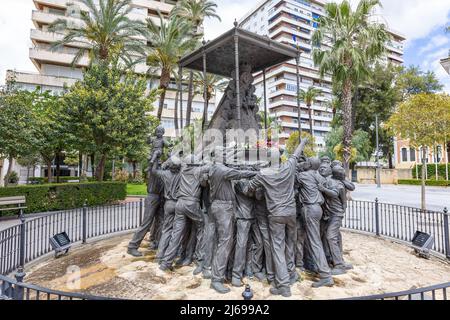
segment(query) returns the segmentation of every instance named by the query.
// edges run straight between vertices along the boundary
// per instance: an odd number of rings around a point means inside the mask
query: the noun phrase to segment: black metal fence
[[[57,299],[80,300],[105,299],[101,297],[95,297],[82,294],[61,292],[23,283],[20,271],[25,264],[33,261],[52,251],[49,241],[50,237],[65,231],[73,243],[80,242],[84,243],[89,239],[136,229],[143,219],[144,204],[142,200],[125,204],[91,208],[85,207],[79,209],[50,213],[28,221],[23,219],[21,224],[9,228],[0,232],[0,299]],[[343,222],[343,227],[351,230],[365,232],[401,241],[410,242],[417,230],[431,234],[435,240],[432,254],[450,259],[449,224],[449,216],[446,208],[442,212],[430,211],[423,211],[416,208],[376,202],[360,201],[349,201],[346,215]],[[402,292],[356,298],[355,299],[439,299],[447,300],[447,293],[450,283]],[[18,269],[15,280],[4,276]]]
[[[23,259],[25,264],[33,261],[53,251],[49,239],[55,235],[62,232],[66,232],[73,243],[81,242],[85,243],[87,240],[105,235],[136,229],[140,224],[143,214],[143,201],[115,205],[89,208],[85,207],[78,209],[49,213],[4,230],[0,232],[0,274],[6,275],[17,269],[22,264],[20,259]],[[24,249],[21,253],[20,246],[20,239],[22,231],[24,232]]]
[[[383,294],[375,295],[360,297],[354,297],[341,300],[448,300],[447,290],[450,290],[450,282],[441,284],[427,287],[392,293]]]
[[[449,215],[446,208],[441,212],[423,210],[416,208],[390,204],[380,203],[376,198],[375,202],[361,201],[349,201],[347,211],[343,223],[344,228],[370,233],[389,238],[406,242],[411,242],[416,231],[421,231],[429,234],[434,237],[434,245],[432,249],[433,254],[450,259],[450,252],[449,231],[450,227],[449,220]]]
[[[41,287],[17,281],[5,276],[0,275],[0,300],[70,300],[117,300],[112,298],[94,296],[80,293],[76,293],[64,292]]]

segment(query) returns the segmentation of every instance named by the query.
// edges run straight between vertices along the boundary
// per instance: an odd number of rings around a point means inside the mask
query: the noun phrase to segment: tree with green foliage
[[[393,137],[382,124],[386,122],[394,112],[396,107],[402,101],[402,94],[400,88],[395,84],[400,75],[402,68],[391,64],[385,65],[378,63],[371,68],[369,76],[364,82],[359,85],[357,92],[357,98],[354,102],[354,129],[366,131],[370,134],[371,145],[374,146],[376,139],[376,118],[378,115],[379,123],[379,145],[381,150],[386,157],[390,168],[393,168],[392,157],[394,150]]]
[[[320,96],[322,92],[321,90],[314,87],[315,86],[310,86],[306,91],[301,89],[299,90],[298,94],[301,101],[304,101],[307,106],[309,115],[310,129],[310,134],[314,136],[313,123],[312,109],[311,107],[314,102],[316,98]]]
[[[308,139],[304,152],[304,155],[308,157],[313,157],[317,155],[316,149],[316,145],[314,136],[313,136],[307,132],[302,132],[301,138],[302,140],[306,138]],[[298,146],[300,141],[299,136],[299,131],[294,131],[296,132],[292,133],[286,143],[286,150],[289,154],[293,154]]]
[[[206,125],[208,122],[208,111],[209,103],[213,96],[216,95],[219,90],[224,91],[228,82],[224,80],[224,78],[217,75],[207,73],[205,78],[202,72],[194,72],[194,94],[200,95],[204,96],[206,102],[206,106],[203,111],[202,126],[203,130],[206,130]],[[206,97],[205,94],[205,85],[206,87]]]
[[[404,100],[405,99],[412,95],[416,94],[425,93],[435,93],[440,91],[443,89],[443,85],[439,81],[436,76],[434,72],[430,71],[425,72],[421,70],[418,66],[411,66],[408,68],[402,70],[396,82],[396,86],[401,90]]]
[[[194,47],[197,39],[189,36],[190,25],[180,18],[175,16],[167,21],[159,12],[159,25],[151,19],[147,19],[147,28],[144,33],[149,44],[147,59],[150,74],[160,74],[159,81],[160,96],[157,114],[157,118],[161,120],[166,94],[168,88],[174,71],[181,56]]]
[[[214,1],[204,0],[183,0],[179,1],[171,13],[171,17],[177,17],[188,23],[191,27],[190,36],[195,39],[199,39],[203,37],[203,33],[200,27],[201,27],[205,18],[214,18],[221,21],[220,16],[216,13],[217,5]],[[191,121],[192,105],[194,94],[194,75],[192,69],[189,73],[188,92],[188,96],[186,114],[186,126],[189,126]],[[195,47],[199,46],[198,41],[195,46]]]
[[[64,151],[68,151],[69,143],[69,134],[64,126],[62,119],[63,113],[62,105],[60,96],[56,96],[48,92],[42,92],[38,89],[31,93],[33,97],[33,110],[36,121],[33,129],[33,133],[36,139],[36,150],[46,165],[47,167],[47,177],[50,184],[53,180],[52,173],[52,164],[55,159],[57,168],[56,173],[56,182],[60,183],[60,164]]]
[[[50,25],[49,31],[54,32],[65,32],[65,36],[62,40],[55,42],[52,46],[56,48],[66,45],[70,46],[76,44],[79,49],[73,60],[72,64],[76,65],[85,54],[89,53],[92,62],[97,61],[107,62],[118,56],[129,66],[136,62],[136,54],[145,55],[145,44],[137,36],[141,34],[144,27],[143,23],[139,21],[130,19],[128,14],[134,9],[131,5],[131,0],[99,0],[99,2],[92,0],[79,0],[83,7],[75,12],[77,18],[81,19],[81,24],[76,24],[71,20],[60,18]],[[82,10],[84,7],[88,10]]]
[[[109,156],[122,153],[134,144],[146,142],[146,138],[152,126],[152,117],[148,116],[152,108],[152,103],[156,100],[156,92],[152,90],[148,96],[146,92],[146,80],[130,72],[125,73],[115,64],[102,64],[93,64],[84,74],[84,79],[73,85],[64,96],[62,100],[63,104],[64,123],[75,136],[80,137],[79,145],[76,149],[90,148],[92,143],[95,147],[95,152],[100,157],[95,173],[97,181],[103,181],[106,161]]]
[[[425,195],[425,183],[427,150],[426,146],[432,146],[437,142],[445,142],[450,126],[450,96],[445,94],[432,94],[422,93],[410,96],[405,102],[401,103],[396,111],[388,121],[387,126],[394,134],[404,139],[408,139],[411,146],[417,149],[422,148],[422,210],[426,210]]]
[[[8,186],[9,177],[12,173],[14,162],[18,157],[24,157],[35,152],[34,148],[36,143],[35,137],[32,130],[35,126],[35,119],[32,107],[33,101],[33,97],[31,93],[27,91],[18,90],[12,81],[2,88],[0,88],[0,158],[8,158],[8,166],[3,185]]]
[[[384,24],[377,23],[370,20],[377,6],[381,6],[380,0],[361,0],[354,11],[349,1],[345,0],[341,4],[329,3],[325,5],[325,12],[318,21],[319,26],[313,36],[313,44],[318,47],[313,51],[314,62],[319,68],[319,72],[322,77],[326,74],[331,74],[334,82],[339,83],[342,87],[341,101],[344,132],[343,137],[343,161],[348,176],[351,154],[353,130],[352,115],[352,100],[357,83],[365,79],[369,72],[368,67],[384,54],[386,42],[391,38]],[[331,49],[321,49],[321,44],[326,40],[330,43]]]
[[[370,158],[372,148],[369,137],[368,133],[362,130],[356,130],[353,135],[352,140],[352,145],[350,163],[352,164],[357,162],[366,161]],[[333,159],[343,161],[343,151],[342,138],[344,131],[342,127],[337,127],[332,130],[327,136],[325,140],[325,144],[326,146],[325,151],[320,154],[323,156],[327,156]]]

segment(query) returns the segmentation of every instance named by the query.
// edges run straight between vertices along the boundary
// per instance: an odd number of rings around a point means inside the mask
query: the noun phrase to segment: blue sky
[[[439,64],[439,60],[447,56],[450,48],[450,35],[444,32],[445,25],[450,25],[450,0],[382,0],[383,8],[379,10],[377,18],[387,23],[389,27],[400,32],[408,38],[405,50],[405,65],[415,64],[426,70],[431,70],[435,72],[440,80],[446,87],[446,91],[450,94],[450,78]],[[33,26],[31,19],[31,12],[34,8],[33,0],[0,0],[4,3],[0,14],[0,84],[4,82],[6,69],[14,69],[26,71],[36,71],[28,56],[28,50],[31,45],[30,36],[30,30]],[[222,22],[208,20],[205,24],[206,39],[211,39],[232,28],[234,19],[238,19],[254,7],[260,1],[250,0],[215,0],[219,7],[218,12],[222,18]],[[357,0],[351,0],[352,3],[357,3]]]

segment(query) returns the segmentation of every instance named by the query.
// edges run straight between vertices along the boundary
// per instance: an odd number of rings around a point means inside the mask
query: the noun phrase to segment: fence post
[[[82,218],[82,243],[84,244],[86,243],[87,235],[87,201],[85,201],[83,205]]]
[[[141,198],[140,200],[139,207],[139,220],[140,218],[139,222],[140,221],[139,225],[141,225],[143,220],[143,211],[144,199]]]
[[[375,200],[375,221],[376,235],[379,236],[380,236],[380,231],[379,214],[379,201],[377,197]]]
[[[447,207],[446,209],[445,207],[443,212],[444,216],[444,232],[445,246],[445,250],[446,258],[450,260],[450,247],[449,224],[449,215]]]
[[[25,217],[23,213],[23,209],[20,209],[19,217],[21,222],[20,228],[19,257],[19,266],[17,271],[15,275],[16,280],[19,284],[22,283],[26,275],[24,271],[25,263],[25,246],[26,232]],[[24,288],[16,284],[14,290],[14,300],[24,300]]]

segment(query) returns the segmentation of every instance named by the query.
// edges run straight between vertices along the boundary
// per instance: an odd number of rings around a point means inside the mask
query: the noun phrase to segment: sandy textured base
[[[134,299],[228,299],[242,299],[243,288],[233,288],[229,294],[221,295],[209,288],[210,282],[192,274],[194,267],[184,267],[168,273],[160,271],[157,264],[153,262],[155,253],[143,248],[145,256],[141,258],[135,258],[126,254],[126,246],[131,236],[128,235],[84,246],[57,260],[53,259],[39,264],[28,270],[27,282],[58,290],[83,292],[96,295]],[[312,277],[302,273],[303,281],[292,286],[293,299],[332,299],[367,295],[406,290],[450,281],[450,265],[436,260],[425,260],[416,257],[409,248],[391,242],[353,233],[344,233],[345,259],[356,267],[345,275],[334,277],[335,284],[333,288],[311,289]],[[269,294],[269,285],[254,281],[249,281],[255,295],[255,299],[282,299]],[[77,265],[81,271],[81,278],[78,282],[78,288],[73,287],[75,276],[68,271],[72,270]]]

